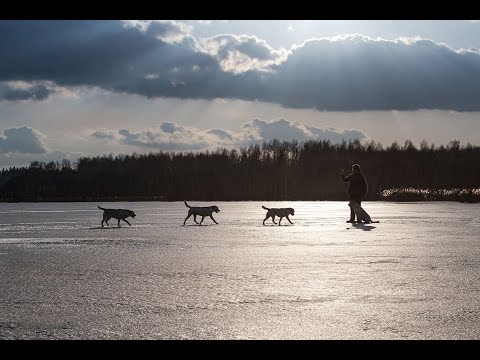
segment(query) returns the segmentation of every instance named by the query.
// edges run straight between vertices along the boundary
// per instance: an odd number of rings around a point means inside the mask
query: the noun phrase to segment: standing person
[[[349,197],[349,201],[358,203],[360,206],[362,200],[366,195],[368,191],[368,186],[365,177],[361,171],[359,164],[352,164],[352,173],[346,177],[342,169],[341,173],[341,177],[343,182],[349,182],[347,193]],[[350,207],[350,220],[346,221],[349,223],[355,223],[355,215],[354,211],[352,207]]]

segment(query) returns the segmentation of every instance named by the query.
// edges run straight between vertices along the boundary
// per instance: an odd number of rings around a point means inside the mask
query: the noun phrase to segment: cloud
[[[209,134],[211,134],[215,136],[223,141],[233,141],[235,135],[233,133],[223,129],[220,129],[216,128],[218,129],[213,129],[206,131]]]
[[[47,99],[55,91],[51,85],[44,83],[37,83],[15,82],[0,82],[0,101],[4,100],[8,101],[31,100],[39,101]]]
[[[179,126],[177,131],[171,132],[165,132],[160,129],[156,129],[137,132],[132,132],[126,129],[122,129],[118,131],[117,140],[118,144],[129,145],[149,149],[164,150],[168,151],[173,150],[179,151],[186,150],[199,150],[208,148],[210,143],[214,140],[212,136],[198,132],[194,129]]]
[[[168,43],[178,43],[184,40],[191,32],[193,26],[171,20],[149,20],[145,21],[135,20],[128,20],[123,22],[126,28],[136,28],[147,35],[158,39]]]
[[[235,74],[239,73],[243,73],[250,70],[267,70],[269,66],[283,62],[288,57],[288,50],[282,49],[277,51],[268,45],[265,41],[253,36],[224,34],[205,39],[202,43],[204,52],[213,56],[218,62],[221,68],[227,72],[231,72]]]
[[[33,161],[40,161],[44,162],[57,161],[61,162],[64,158],[73,161],[86,154],[82,152],[67,152],[49,149],[44,141],[45,135],[37,130],[27,126],[14,127],[3,129],[3,135],[0,135],[0,168],[15,166],[27,166]]]
[[[305,126],[297,122],[292,122],[284,119],[280,119],[276,121],[266,121],[258,119],[243,124],[242,127],[251,139],[257,139],[261,141],[269,141],[275,139],[289,141],[293,139],[302,142],[310,140],[328,140],[333,143],[339,143],[343,141],[356,140],[354,139],[363,140],[368,137],[362,131],[330,128],[321,128]]]
[[[175,123],[169,122],[163,122],[160,127],[163,132],[168,133],[173,133],[176,131],[183,131],[184,129],[184,127]]]
[[[455,51],[445,45],[422,39],[400,39],[393,41],[359,35],[350,35],[310,40],[293,49],[287,61],[275,67],[277,76],[271,81],[271,86],[275,93],[270,93],[270,100],[291,108],[315,108],[321,110],[345,111],[378,110],[453,109],[467,111],[480,110],[479,82],[480,76],[480,53],[475,50],[463,50]]]
[[[219,23],[226,23],[230,21],[228,20],[196,20],[195,22],[201,25],[210,25],[214,23],[214,22]]]
[[[13,153],[4,154],[0,153],[0,168],[6,168],[14,166],[27,166],[33,161],[39,161],[44,162],[57,161],[61,163],[63,159],[69,159],[72,163],[81,157],[88,154],[77,152],[66,152],[55,150],[39,154],[35,154]],[[89,156],[93,156],[91,153]]]
[[[328,140],[334,143],[358,139],[363,140],[367,139],[366,134],[359,130],[348,129],[321,128],[305,126],[299,123],[281,119],[274,121],[266,121],[258,119],[244,123],[238,131],[234,131],[216,128],[204,130],[196,128],[183,126],[172,122],[163,122],[158,129],[152,129],[134,132],[126,129],[116,131],[108,130],[100,130],[90,134],[93,139],[108,139],[118,144],[134,146],[139,148],[169,151],[196,150],[214,149],[218,147],[235,148],[268,142],[274,139],[289,141],[295,139],[300,142],[311,140]]]
[[[116,135],[114,132],[107,130],[98,130],[91,134],[91,135],[93,138],[101,140],[114,140],[116,139]]]
[[[43,141],[44,135],[32,128],[24,126],[4,129],[4,135],[0,137],[0,154],[11,153],[34,154],[38,154],[45,153],[47,150],[45,143]]]
[[[454,50],[445,45],[424,39],[408,38],[389,40],[355,34],[308,40],[289,49],[275,49],[263,40],[253,36],[224,34],[204,39],[193,38],[190,25],[176,21],[16,21],[0,21],[0,82],[24,81],[49,82],[57,86],[71,88],[82,86],[99,88],[113,92],[141,95],[149,98],[164,97],[213,100],[219,98],[276,103],[288,108],[307,108],[330,111],[395,110],[437,109],[463,111],[480,111],[480,51],[475,49]],[[39,85],[29,90],[14,90],[1,85],[0,99],[43,99],[48,88]]]

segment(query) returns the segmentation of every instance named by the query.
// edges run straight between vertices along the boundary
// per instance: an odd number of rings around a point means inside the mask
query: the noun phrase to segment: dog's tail
[[[184,199],[184,202],[186,206],[186,207],[191,208],[187,203]]]
[[[262,208],[266,210],[271,210],[269,208],[262,206]]]
[[[107,210],[99,206],[97,207],[102,210]]]

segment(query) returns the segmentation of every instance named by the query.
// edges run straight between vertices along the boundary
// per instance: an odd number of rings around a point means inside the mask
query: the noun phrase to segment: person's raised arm
[[[342,170],[340,174],[343,182],[349,182],[352,175],[353,174],[351,174],[347,176],[345,176],[343,170]]]

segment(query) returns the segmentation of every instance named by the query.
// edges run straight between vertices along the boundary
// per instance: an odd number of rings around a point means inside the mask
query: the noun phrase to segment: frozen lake
[[[348,225],[349,209],[346,202],[216,202],[221,212],[213,215],[219,226],[206,217],[202,226],[195,225],[192,217],[182,226],[187,210],[182,202],[67,203],[0,203],[0,339],[480,339],[480,204],[366,202],[362,205],[379,224]],[[100,228],[102,212],[97,205],[109,208],[130,208],[138,216],[118,228],[113,218],[109,228]],[[295,207],[294,226],[284,219],[280,228],[269,220],[262,226],[266,211],[260,205],[271,207]],[[189,201],[192,206],[214,204]]]

